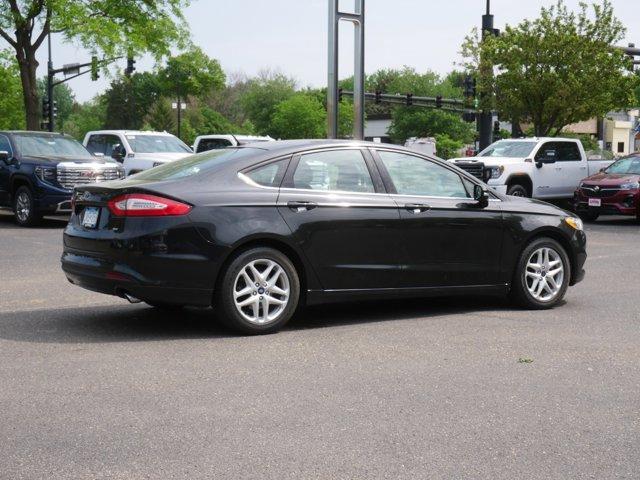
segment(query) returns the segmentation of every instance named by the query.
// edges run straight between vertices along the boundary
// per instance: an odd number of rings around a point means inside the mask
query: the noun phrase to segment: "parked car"
[[[635,216],[640,222],[640,154],[634,154],[618,160],[614,163],[600,172],[584,179],[576,191],[574,200],[576,212],[584,219],[594,222],[601,215],[624,215]]]
[[[422,138],[412,137],[407,139],[404,145],[408,149],[422,153],[430,156],[434,156],[437,154],[436,139],[431,137],[427,138]]]
[[[110,159],[93,156],[78,142],[70,137],[56,133],[16,131],[0,131],[0,207],[13,209],[17,223],[22,226],[35,226],[45,214],[70,213],[72,189],[76,186],[123,178],[125,173],[120,165]]]
[[[204,135],[196,137],[193,147],[193,151],[196,153],[217,149],[246,145],[252,143],[271,141],[276,141],[269,136],[255,136],[245,135],[223,134],[216,134],[214,135]]]
[[[611,164],[612,160],[588,160],[581,142],[570,138],[523,138],[497,141],[472,158],[465,157],[449,160],[457,166],[484,181],[493,189],[506,195],[543,199],[571,199],[577,187],[582,179]]]
[[[123,130],[103,130],[88,132],[85,136],[83,143],[91,153],[100,153],[123,164],[126,175],[131,175],[187,156],[193,153],[190,147],[172,134],[164,132]]]
[[[443,161],[402,148],[366,142],[318,141],[267,142],[254,146],[211,151],[156,168],[124,180],[76,188],[74,212],[64,233],[63,269],[70,282],[87,289],[123,297],[158,307],[212,306],[226,323],[245,333],[271,333],[286,324],[299,305],[353,299],[465,294],[510,294],[518,303],[533,309],[551,308],[561,301],[569,287],[583,279],[586,239],[580,219],[552,205],[492,192],[476,178]]]

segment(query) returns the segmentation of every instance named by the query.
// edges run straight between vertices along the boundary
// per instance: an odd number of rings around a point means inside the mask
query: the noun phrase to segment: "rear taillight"
[[[112,214],[116,216],[133,217],[166,216],[177,216],[189,214],[191,206],[177,201],[153,195],[145,194],[127,194],[116,197],[108,202],[108,207]]]

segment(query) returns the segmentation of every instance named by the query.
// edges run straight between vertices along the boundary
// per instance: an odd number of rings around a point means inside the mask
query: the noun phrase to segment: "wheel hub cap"
[[[545,302],[549,302],[555,299],[558,295],[562,287],[564,279],[564,266],[559,253],[551,247],[543,247],[534,251],[529,258],[525,269],[524,278],[525,284],[532,297],[539,301]]]
[[[250,262],[242,268],[236,277],[233,290],[235,307],[244,319],[254,324],[262,325],[274,322],[278,319],[287,306],[290,296],[290,286],[289,279],[284,269],[275,261],[268,259],[259,259]]]

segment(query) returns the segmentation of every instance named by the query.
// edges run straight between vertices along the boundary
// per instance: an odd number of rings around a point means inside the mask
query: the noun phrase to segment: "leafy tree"
[[[147,114],[153,105],[164,93],[163,87],[157,74],[153,72],[136,73],[129,77],[121,76],[115,79],[103,95],[106,103],[106,114],[105,127],[112,129],[140,129]]]
[[[63,83],[54,87],[53,99],[57,104],[57,118],[55,124],[57,131],[63,131],[64,124],[65,122],[71,114],[75,103],[75,97],[70,87],[65,83]],[[42,103],[42,99],[46,97],[46,78],[42,77],[37,80],[37,86],[40,106]],[[40,109],[39,113],[41,118],[42,111]]]
[[[103,129],[106,116],[106,102],[103,96],[99,96],[88,102],[81,104],[74,104],[71,113],[64,124],[64,132],[74,137],[79,141],[83,141],[86,132]]]
[[[189,96],[200,96],[212,91],[221,90],[225,83],[225,75],[217,60],[209,58],[199,47],[194,47],[179,55],[170,57],[167,61],[165,67],[160,69],[159,76],[166,93],[175,95],[183,99]]]
[[[0,93],[0,129],[19,129],[24,128],[24,109],[22,101],[22,93],[18,67],[14,59],[11,58],[11,54],[4,49],[0,53]]]
[[[326,128],[326,112],[321,102],[313,96],[307,95],[302,93],[298,93],[277,105],[272,118],[271,127],[272,136],[277,138],[288,139],[320,138],[325,136]]]
[[[163,98],[159,98],[153,105],[144,120],[143,130],[144,129],[148,130],[174,132],[176,129],[176,113],[173,111],[170,100]]]
[[[203,99],[207,106],[216,111],[226,118],[235,125],[241,125],[249,120],[248,114],[244,109],[242,105],[241,99],[249,88],[249,81],[245,74],[229,74],[228,82],[224,89],[209,93]]]
[[[615,16],[610,1],[606,0],[592,5],[591,14],[587,5],[582,3],[577,13],[569,11],[563,1],[559,0],[555,6],[542,9],[539,17],[532,21],[527,20],[514,27],[508,26],[500,37],[488,36],[481,44],[479,52],[474,52],[467,41],[467,56],[481,56],[497,67],[495,80],[490,86],[479,77],[480,88],[483,92],[495,90],[497,106],[500,113],[508,118],[527,120],[532,123],[537,136],[558,135],[566,125],[604,115],[611,110],[626,108],[633,103],[633,93],[638,83],[637,78],[629,74],[629,59],[614,45],[624,38],[625,28]]]
[[[438,135],[446,135],[453,140],[465,143],[471,142],[474,137],[474,130],[472,126],[462,121],[459,115],[438,110],[409,107],[401,107],[394,111],[392,122],[389,133],[392,139],[397,142],[402,143],[408,138],[413,137],[432,137]]]
[[[452,139],[446,134],[437,134],[435,135],[437,154],[440,158],[447,159],[453,158],[459,155],[459,151],[465,144],[461,141]]]
[[[76,0],[0,0],[0,38],[4,39],[13,50],[19,66],[27,128],[33,130],[39,129],[39,111],[36,72],[39,65],[35,55],[50,32],[62,32],[66,40],[74,40],[86,48],[96,52],[101,52],[108,57],[134,52],[148,51],[159,57],[168,54],[173,44],[183,44],[188,37],[182,12],[189,0],[102,0],[98,1]]]
[[[257,130],[257,133],[265,135],[269,134],[274,135],[274,133],[270,130],[272,118],[278,105],[294,96],[295,92],[296,82],[292,79],[279,72],[267,71],[263,71],[257,78],[250,80],[246,92],[242,95],[240,100],[242,107]]]

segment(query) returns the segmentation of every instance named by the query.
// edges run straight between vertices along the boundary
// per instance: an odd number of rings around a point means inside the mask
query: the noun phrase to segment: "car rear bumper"
[[[68,280],[73,284],[91,291],[123,297],[127,294],[143,301],[198,306],[210,306],[214,289],[170,286],[165,282],[146,279],[143,275],[126,265],[92,256],[73,253],[65,251],[62,256],[62,268]]]

